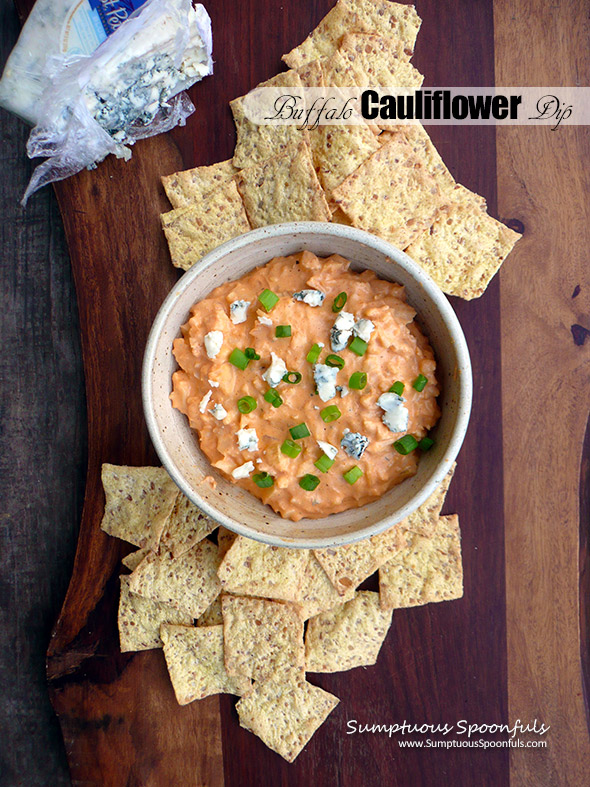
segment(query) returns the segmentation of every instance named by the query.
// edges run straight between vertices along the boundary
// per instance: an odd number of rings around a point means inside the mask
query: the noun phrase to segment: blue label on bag
[[[77,0],[72,6],[63,24],[60,43],[61,53],[80,54],[90,54],[124,22],[128,19],[135,10],[143,5],[146,0]]]

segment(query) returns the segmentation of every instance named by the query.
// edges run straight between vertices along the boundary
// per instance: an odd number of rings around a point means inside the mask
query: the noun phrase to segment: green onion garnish
[[[310,436],[310,432],[308,428],[305,423],[301,423],[289,429],[289,431],[293,440],[301,439]]]
[[[258,360],[260,359],[260,355],[256,353],[255,349],[250,347],[247,347],[244,352],[246,356],[249,360]]]
[[[296,458],[300,454],[302,449],[300,445],[289,439],[286,439],[281,446],[280,450],[284,454],[292,458]]]
[[[351,376],[349,380],[349,388],[357,390],[361,390],[365,388],[367,383],[367,374],[364,372],[354,372]]]
[[[353,338],[353,339],[349,346],[349,349],[359,356],[364,356],[367,349],[368,344],[357,336]]]
[[[257,403],[255,399],[251,396],[246,396],[238,399],[237,405],[239,412],[243,414],[247,414],[253,411],[257,408]]]
[[[325,364],[331,367],[338,367],[336,368],[341,369],[344,367],[345,363],[344,359],[334,354],[331,354],[326,357]]]
[[[267,488],[273,486],[274,482],[274,478],[266,472],[262,472],[253,475],[252,479],[256,485],[260,488]]]
[[[264,394],[264,400],[270,403],[273,407],[277,408],[281,406],[283,402],[281,397],[275,390],[271,388]]]
[[[290,337],[292,332],[290,325],[277,325],[275,329],[275,337],[280,338]]]
[[[248,365],[250,359],[247,356],[242,350],[235,348],[230,354],[228,358],[229,362],[241,370],[245,370]]]
[[[351,485],[355,483],[363,474],[362,470],[358,466],[354,466],[343,474],[344,479]]]
[[[293,371],[289,371],[283,376],[282,380],[290,384],[297,384],[301,381],[302,377],[301,373]]]
[[[413,381],[412,386],[415,390],[419,392],[423,391],[428,381],[427,376],[426,378],[423,374],[419,374],[417,378]]]
[[[322,472],[325,473],[331,468],[335,460],[329,458],[326,454],[322,454],[320,458],[314,462],[315,467]]]
[[[418,443],[414,436],[410,434],[406,434],[401,438],[394,442],[393,446],[397,452],[403,455],[407,455],[417,447]]]
[[[341,417],[341,412],[336,405],[330,405],[321,410],[320,415],[322,419],[325,423],[330,423],[337,420]]]
[[[401,396],[403,392],[405,387],[404,383],[400,381],[396,381],[390,388],[389,391]]]
[[[435,441],[431,438],[425,437],[419,441],[418,446],[419,449],[424,452],[429,450],[433,446]]]
[[[335,313],[340,312],[343,308],[347,301],[347,294],[344,292],[340,292],[335,298],[332,305],[332,311]]]
[[[258,299],[261,304],[267,313],[268,313],[272,310],[279,300],[279,297],[275,293],[268,289],[266,289],[259,295]]]
[[[318,361],[322,349],[318,343],[312,345],[312,346],[306,357],[306,359],[309,363],[314,364]]]
[[[299,484],[301,488],[307,491],[312,491],[320,484],[320,479],[316,476],[311,474],[307,474],[300,479]]]

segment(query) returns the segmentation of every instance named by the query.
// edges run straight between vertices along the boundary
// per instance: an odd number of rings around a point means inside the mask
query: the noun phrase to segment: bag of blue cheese
[[[36,124],[32,130],[27,145],[27,152],[30,158],[42,156],[48,159],[35,168],[22,202],[23,206],[30,195],[47,183],[66,178],[86,167],[92,168],[110,153],[129,160],[131,153],[129,146],[139,139],[159,134],[183,123],[195,109],[184,90],[212,72],[212,42],[210,18],[202,5],[193,6],[190,0],[148,0],[140,5],[137,0],[83,0],[93,7],[100,7],[102,13],[118,5],[134,12],[118,22],[111,16],[112,31],[108,35],[96,25],[96,38],[105,37],[95,50],[87,54],[78,50],[91,47],[95,40],[80,24],[74,37],[70,25],[67,37],[69,49],[45,56],[42,63],[31,70],[31,64],[37,61],[32,48],[34,43],[38,52],[44,47],[44,37],[39,30],[36,37],[27,32],[26,25],[8,62],[0,86],[0,103]],[[29,98],[10,88],[20,73]],[[24,35],[28,56],[21,53],[14,59]],[[23,78],[25,63],[29,63],[28,78]],[[39,4],[47,0],[39,0],[27,23],[32,19]],[[34,95],[35,110],[30,104]]]

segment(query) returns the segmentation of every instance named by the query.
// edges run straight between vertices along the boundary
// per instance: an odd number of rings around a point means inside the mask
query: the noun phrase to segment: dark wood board
[[[329,0],[310,4],[212,0],[206,4],[213,20],[216,74],[191,91],[198,110],[183,129],[136,145],[131,163],[110,160],[57,186],[77,290],[88,405],[88,477],[79,541],[71,584],[49,646],[47,668],[51,699],[61,723],[73,784],[98,785],[256,785],[295,784],[390,785],[454,783],[472,785],[533,784],[579,783],[589,764],[588,734],[581,691],[578,621],[578,490],[579,465],[587,413],[587,348],[555,343],[550,356],[558,382],[577,372],[575,393],[585,401],[578,411],[571,405],[566,431],[578,451],[568,465],[568,474],[554,473],[554,496],[568,478],[566,536],[556,542],[547,522],[533,538],[535,548],[522,553],[533,526],[523,515],[534,502],[518,490],[533,485],[535,511],[540,511],[544,488],[535,479],[551,479],[550,466],[527,462],[517,437],[523,421],[539,428],[538,411],[545,401],[541,382],[519,403],[519,363],[529,347],[518,341],[521,309],[543,234],[552,231],[556,244],[567,238],[558,216],[567,217],[567,185],[573,183],[581,203],[586,181],[572,174],[587,149],[587,131],[568,129],[565,154],[573,181],[562,176],[548,136],[544,159],[549,176],[535,180],[535,141],[523,146],[520,128],[497,149],[493,128],[432,127],[432,136],[456,179],[487,197],[492,214],[537,229],[529,246],[526,238],[480,301],[453,301],[473,355],[475,390],[473,416],[445,509],[461,516],[466,593],[461,601],[396,612],[388,640],[375,667],[339,675],[312,676],[312,681],[338,695],[342,702],[294,764],[289,766],[239,726],[231,698],[213,698],[181,708],[174,701],[160,652],[119,655],[116,630],[117,573],[125,546],[99,532],[103,503],[99,474],[102,461],[131,464],[155,462],[142,416],[139,377],[142,351],[152,318],[175,278],[159,228],[158,213],[167,206],[158,177],[179,168],[215,162],[231,156],[235,137],[227,102],[280,69],[280,55],[301,40],[331,6]],[[414,61],[430,85],[492,85],[500,68],[506,84],[542,79],[519,71],[521,41],[529,34],[528,20],[545,53],[550,48],[544,32],[550,22],[557,30],[564,71],[555,75],[539,57],[535,73],[568,84],[577,54],[589,48],[580,5],[570,4],[581,20],[577,40],[569,41],[565,22],[536,1],[517,9],[505,0],[494,3],[454,0],[443,7],[430,0],[416,4],[423,21]],[[532,721],[535,716],[553,726],[548,752],[463,748],[402,749],[385,735],[347,735],[347,720],[371,723],[431,723]],[[549,280],[534,291],[540,305],[548,294],[552,320],[562,325],[572,316],[553,290],[564,260],[556,255]],[[581,255],[571,245],[575,284],[590,287]],[[555,181],[559,184],[549,220],[538,207]],[[517,188],[525,181],[515,177],[515,156],[529,178],[527,202]],[[538,580],[552,554],[560,558],[547,586]],[[575,214],[577,237],[588,235],[582,209]],[[539,657],[548,631],[553,662]],[[500,173],[500,215],[497,211],[496,167]],[[584,321],[584,309],[576,304],[576,322]],[[528,341],[534,341],[534,321],[529,319]],[[533,586],[535,605],[526,593]]]

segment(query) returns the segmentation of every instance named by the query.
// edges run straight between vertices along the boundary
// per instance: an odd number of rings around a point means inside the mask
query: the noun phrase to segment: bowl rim
[[[231,239],[205,255],[178,280],[164,300],[154,319],[146,344],[143,360],[141,377],[143,410],[149,434],[159,459],[180,490],[196,505],[218,523],[235,533],[274,546],[311,549],[341,546],[363,540],[383,532],[411,514],[433,494],[450,470],[462,445],[470,419],[473,389],[471,361],[467,343],[460,323],[446,296],[430,276],[404,252],[390,243],[368,232],[346,225],[324,222],[301,221],[278,224],[255,229]],[[352,533],[326,537],[284,537],[255,531],[220,512],[191,488],[177,468],[167,449],[157,424],[152,397],[152,370],[156,361],[156,349],[159,337],[181,293],[185,292],[202,272],[211,267],[228,254],[265,239],[305,233],[315,233],[347,238],[365,245],[393,260],[421,285],[439,312],[453,339],[459,372],[459,389],[455,424],[446,449],[430,477],[416,493],[393,514]]]

